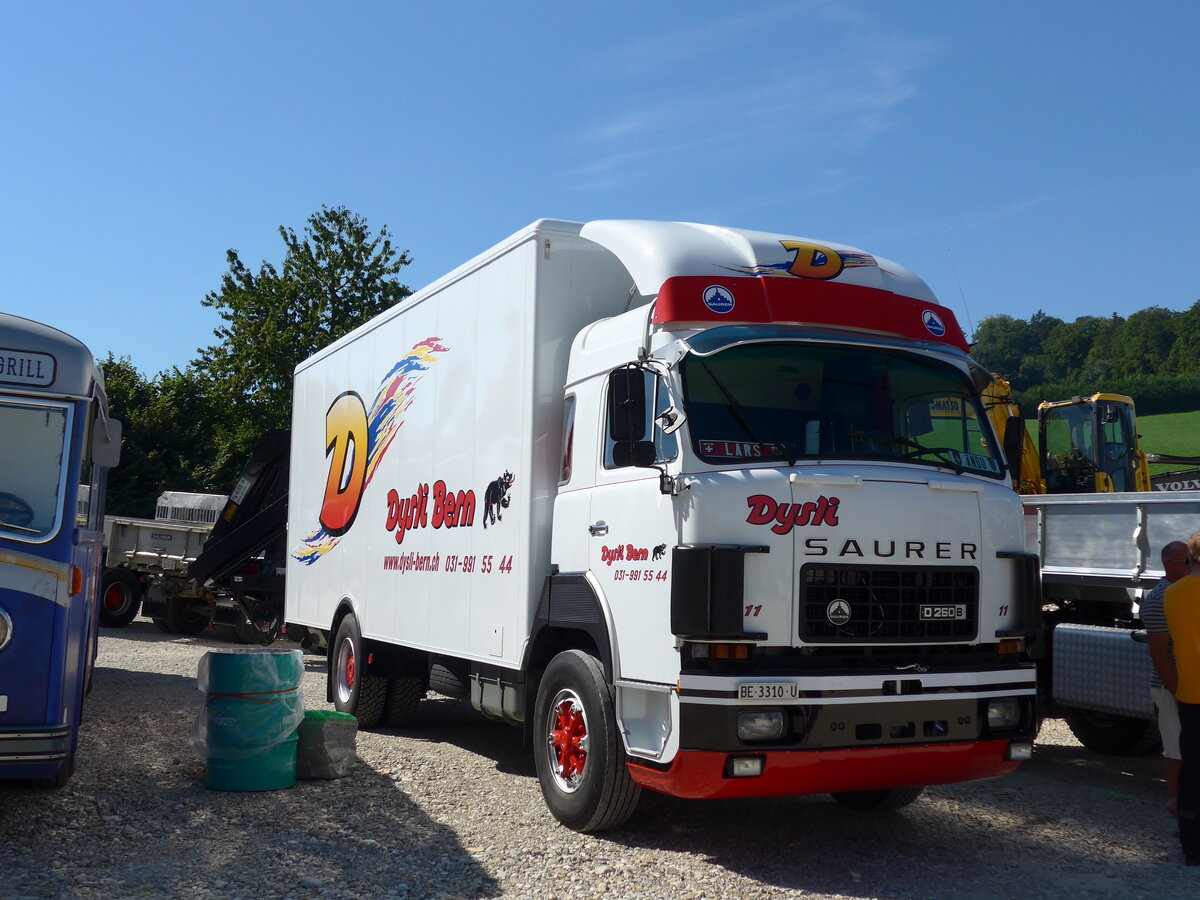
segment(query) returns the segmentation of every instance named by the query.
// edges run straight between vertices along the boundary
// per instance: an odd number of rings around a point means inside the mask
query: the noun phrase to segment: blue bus
[[[95,658],[98,620],[97,605],[101,570],[106,473],[119,459],[121,424],[109,417],[102,375],[87,347],[63,331],[0,312],[0,778],[34,779],[47,784],[65,784],[74,770],[82,708]]]

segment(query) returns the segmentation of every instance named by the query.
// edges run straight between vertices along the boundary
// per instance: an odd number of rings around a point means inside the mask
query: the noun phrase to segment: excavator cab
[[[1139,449],[1133,401],[1128,396],[1098,393],[1088,397],[1077,397],[1063,401],[1043,402],[1038,406],[1039,457],[1047,493],[1078,493],[1149,490],[1149,473],[1144,453]]]

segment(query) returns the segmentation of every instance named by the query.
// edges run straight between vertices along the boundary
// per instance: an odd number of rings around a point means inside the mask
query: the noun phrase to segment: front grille
[[[806,564],[801,570],[800,587],[801,619],[799,637],[811,643],[932,642],[974,639],[978,629],[978,570],[972,567],[904,567]]]

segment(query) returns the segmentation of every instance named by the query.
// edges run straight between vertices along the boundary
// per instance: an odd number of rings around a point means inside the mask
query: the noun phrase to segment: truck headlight
[[[743,710],[737,714],[737,734],[739,739],[747,741],[756,741],[776,739],[782,736],[784,725],[784,713],[780,710]]]
[[[2,609],[0,609],[0,651],[9,643],[13,632],[11,617]]]
[[[1021,709],[1019,701],[1015,698],[991,699],[987,707],[987,722],[990,730],[1007,730],[1015,728],[1021,723]]]

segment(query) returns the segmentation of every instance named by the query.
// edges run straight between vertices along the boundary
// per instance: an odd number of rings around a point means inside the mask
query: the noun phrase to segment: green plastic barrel
[[[304,717],[303,700],[299,688],[303,674],[303,656],[300,650],[254,649],[248,650],[210,651],[202,662],[200,680],[207,693],[206,712],[206,783],[209,789],[231,791],[262,791],[286,788],[295,785],[297,729]]]

